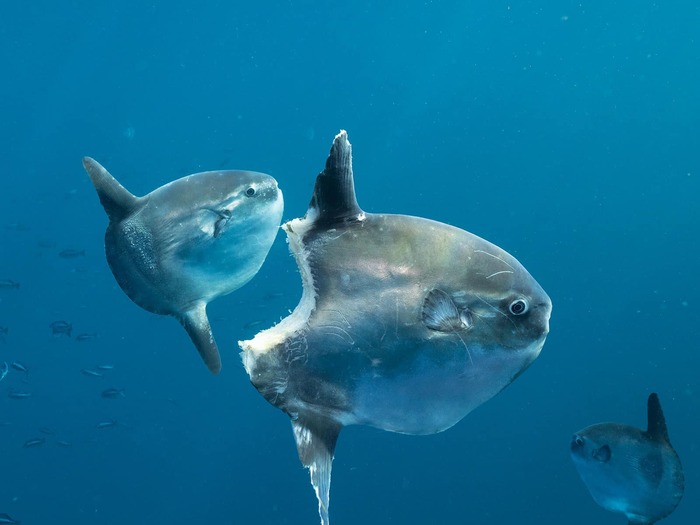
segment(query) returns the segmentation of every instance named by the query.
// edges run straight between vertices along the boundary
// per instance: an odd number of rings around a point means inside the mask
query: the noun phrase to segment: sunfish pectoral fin
[[[329,525],[329,517],[328,513],[332,463],[334,451],[338,436],[342,426],[338,423],[329,419],[308,417],[293,420],[292,424],[300,460],[305,467],[309,469],[311,481],[319,503],[319,513],[322,525]]]
[[[136,197],[123,187],[105,168],[92,158],[88,157],[83,157],[83,164],[98,194],[100,201],[104,208],[110,220],[115,222],[120,220],[132,213],[141,205],[145,198]]]
[[[469,328],[469,322],[468,315],[464,312],[460,312],[450,296],[445,291],[438,289],[433,289],[427,295],[424,300],[422,308],[422,319],[427,328],[436,331],[450,333],[459,330]]]
[[[218,374],[221,369],[221,361],[217,345],[213,335],[209,321],[206,312],[206,303],[200,302],[193,308],[178,315],[178,319],[187,332],[202,358],[209,369],[213,374]]]

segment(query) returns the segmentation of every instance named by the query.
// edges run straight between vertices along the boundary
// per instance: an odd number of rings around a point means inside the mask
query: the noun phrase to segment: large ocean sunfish
[[[294,311],[277,325],[240,344],[243,362],[254,386],[269,402],[290,416],[301,462],[308,468],[319,503],[321,522],[327,525],[332,461],[337,438],[342,426],[357,424],[408,434],[432,434],[448,429],[519,376],[538,356],[548,334],[551,305],[549,297],[518,261],[500,248],[464,230],[420,217],[364,213],[356,201],[352,168],[351,147],[344,130],[335,139],[324,170],[317,178],[307,215],[282,225],[303,280],[303,297]]]
[[[186,330],[207,366],[215,374],[221,370],[221,360],[206,312],[206,305],[214,299],[238,289],[255,276],[266,258],[278,231],[283,210],[283,196],[274,178],[266,174],[247,171],[215,171],[193,174],[171,182],[142,197],[136,197],[128,191],[96,161],[86,157],[83,161],[109,219],[105,237],[106,257],[113,274],[122,289],[132,301],[148,311],[176,317]]]
[[[571,444],[572,459],[583,481],[595,501],[605,509],[625,514],[630,525],[650,525],[674,512],[684,493],[684,477],[680,459],[670,443],[664,415],[657,394],[651,393],[648,399],[648,423],[646,431],[627,425],[615,423],[603,423],[590,426],[574,434]]]

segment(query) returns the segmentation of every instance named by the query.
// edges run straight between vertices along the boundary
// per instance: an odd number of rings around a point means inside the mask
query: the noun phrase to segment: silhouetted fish
[[[103,377],[103,375],[105,375],[100,372],[91,369],[87,369],[85,368],[80,371],[83,375],[95,377]]]
[[[86,256],[85,255],[85,250],[71,249],[65,249],[59,252],[59,257],[67,259],[72,259]]]
[[[23,399],[31,397],[33,395],[29,392],[23,391],[10,390],[8,393],[8,397],[14,399]]]
[[[10,279],[0,279],[0,289],[16,289],[20,287],[20,283]]]
[[[8,365],[5,361],[0,366],[0,381],[1,381],[7,376],[9,369]]]
[[[47,440],[43,437],[39,437],[41,438],[35,438],[25,441],[23,446],[24,448],[28,448],[35,447],[43,445],[46,441]]]
[[[572,459],[583,481],[595,501],[605,509],[625,514],[631,525],[650,525],[667,516],[676,509],[684,493],[684,475],[678,455],[670,444],[664,415],[657,394],[651,393],[648,399],[648,425],[646,431],[627,425],[615,423],[603,423],[590,426],[574,434],[571,444]]]
[[[62,320],[58,320],[53,322],[49,325],[53,335],[66,335],[70,337],[72,333],[72,323]]]
[[[13,361],[11,364],[12,369],[23,373],[28,376],[28,370],[27,366],[22,363],[18,361]]]
[[[104,390],[103,390],[101,394],[101,397],[106,398],[112,398],[125,397],[124,389],[114,388],[109,388]]]
[[[102,421],[97,424],[95,428],[102,429],[118,426],[118,422],[115,420],[105,420],[107,421]]]
[[[93,339],[97,338],[98,334],[95,332],[88,333],[84,332],[76,335],[75,340],[78,342],[85,342],[93,340]]]

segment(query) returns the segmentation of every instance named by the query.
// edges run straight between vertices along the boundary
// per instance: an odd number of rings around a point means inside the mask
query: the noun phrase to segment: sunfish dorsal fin
[[[328,514],[332,464],[334,451],[338,436],[342,427],[336,422],[328,419],[314,418],[297,418],[292,421],[293,430],[300,460],[304,466],[309,469],[311,481],[319,503],[319,514],[321,518],[321,525],[329,525],[329,514]]]
[[[669,440],[665,418],[657,393],[650,393],[648,400],[648,424],[647,433],[652,439],[669,442]]]
[[[123,187],[105,168],[92,158],[88,157],[83,157],[83,164],[98,194],[100,201],[109,217],[110,221],[118,222],[135,211],[142,203],[144,198],[136,197]]]
[[[362,213],[356,199],[352,166],[352,149],[345,130],[341,131],[335,138],[328,157],[325,168],[317,177],[314,190],[309,208],[315,210],[318,214],[315,219],[317,223],[325,224],[355,219]]]
[[[209,369],[213,374],[218,374],[221,369],[221,361],[217,345],[213,335],[209,321],[206,312],[206,303],[200,302],[193,308],[178,315],[178,319],[187,332],[203,360]]]

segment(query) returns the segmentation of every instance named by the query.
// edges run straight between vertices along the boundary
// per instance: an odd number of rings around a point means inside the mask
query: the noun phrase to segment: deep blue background
[[[302,216],[335,132],[347,128],[354,147],[358,199],[365,210],[420,215],[457,225],[495,242],[517,256],[554,299],[551,334],[539,360],[514,384],[446,433],[415,438],[355,427],[344,430],[337,449],[331,498],[332,523],[623,524],[625,519],[597,507],[580,481],[567,454],[571,432],[604,419],[644,426],[646,395],[657,390],[665,409],[671,438],[686,468],[686,497],[667,524],[693,524],[700,512],[700,388],[699,315],[700,219],[700,8],[692,1],[419,2],[379,1],[191,2],[4,2],[0,10],[0,177],[0,276],[21,282],[19,290],[0,290],[0,325],[10,328],[0,348],[0,361],[21,360],[31,369],[27,378],[12,370],[0,387],[0,509],[29,524],[215,523],[318,524],[315,498],[297,458],[288,418],[265,402],[248,382],[235,343],[284,316],[300,297],[300,280],[281,233],[258,277],[242,289],[210,305],[210,314],[223,352],[224,372],[210,377],[177,322],[141,311],[119,291],[102,254],[106,218],[79,160],[84,154],[97,158],[134,193],[142,194],[185,174],[224,167],[266,171],[277,178],[286,195],[285,219]],[[57,319],[70,320],[78,332],[99,332],[98,339],[84,343],[51,337],[48,324]],[[79,369],[109,362],[115,366],[104,379],[82,376]],[[22,448],[43,426],[54,430],[43,447]],[[125,399],[103,400],[98,393],[111,386],[127,389]],[[68,260],[57,256],[63,248],[85,249],[86,257]],[[10,388],[32,391],[33,397],[20,401],[6,396]],[[117,419],[119,427],[97,430],[97,421]]]

